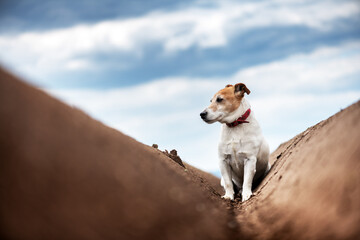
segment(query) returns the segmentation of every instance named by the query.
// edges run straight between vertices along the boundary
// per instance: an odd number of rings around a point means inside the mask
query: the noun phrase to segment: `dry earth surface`
[[[0,239],[198,239],[360,239],[360,102],[356,103],[326,120],[308,129],[282,145],[271,156],[272,170],[256,189],[252,198],[242,204],[238,199],[232,202],[220,199],[222,192],[218,178],[181,161],[176,152],[162,152],[155,147],[146,146],[125,135],[94,120],[81,111],[66,105],[43,92],[22,82],[4,70],[0,69]]]

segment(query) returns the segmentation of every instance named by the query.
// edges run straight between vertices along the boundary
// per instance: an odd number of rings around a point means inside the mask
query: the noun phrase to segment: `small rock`
[[[157,144],[153,144],[152,147],[156,149],[158,149],[158,145]]]
[[[170,151],[170,155],[171,154],[175,156],[177,156],[177,151],[174,149]]]

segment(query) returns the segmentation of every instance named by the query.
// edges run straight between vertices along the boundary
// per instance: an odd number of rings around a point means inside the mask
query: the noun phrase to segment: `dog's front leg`
[[[252,184],[253,180],[256,170],[256,157],[251,157],[247,159],[246,159],[244,163],[244,177],[242,193],[242,201],[246,201],[247,200],[251,197],[252,193]]]
[[[231,171],[230,165],[227,163],[225,159],[221,159],[219,164],[223,182],[223,186],[225,190],[225,195],[221,196],[223,197],[221,198],[234,200],[234,192],[232,180]]]

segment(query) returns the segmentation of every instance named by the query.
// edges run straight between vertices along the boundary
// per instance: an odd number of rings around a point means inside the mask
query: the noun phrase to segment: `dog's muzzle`
[[[200,116],[203,120],[206,119],[208,113],[206,112],[208,111],[204,111],[200,113]]]

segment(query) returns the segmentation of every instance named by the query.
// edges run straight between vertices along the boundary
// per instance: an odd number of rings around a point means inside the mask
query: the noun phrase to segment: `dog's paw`
[[[250,191],[243,191],[242,194],[242,202],[246,201],[247,200],[252,196],[252,192]]]
[[[234,200],[234,194],[226,194],[221,197],[221,198],[225,199]]]

